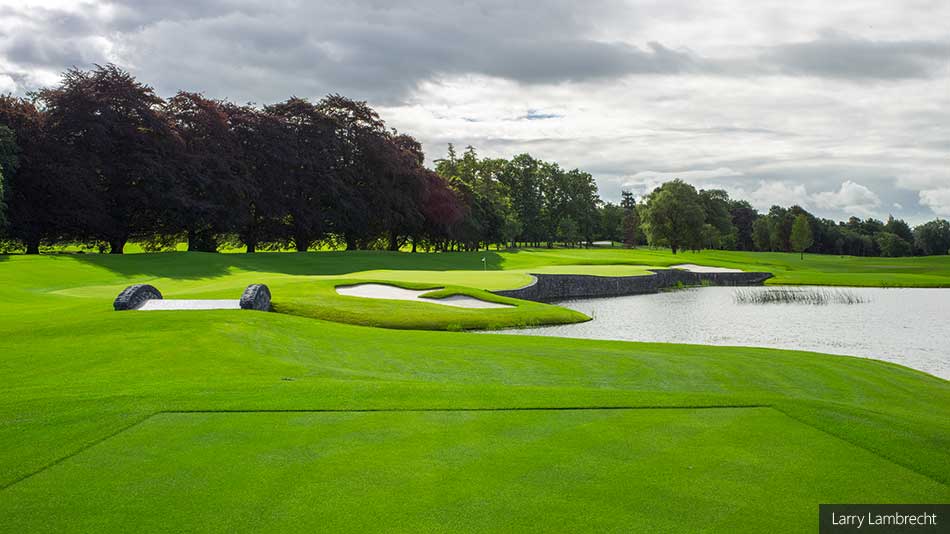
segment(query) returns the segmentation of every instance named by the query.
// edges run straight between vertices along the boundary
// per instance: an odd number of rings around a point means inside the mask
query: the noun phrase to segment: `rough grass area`
[[[372,328],[284,314],[244,311],[112,312],[110,303],[119,289],[133,282],[152,282],[170,297],[235,298],[249,282],[268,282],[279,300],[285,287],[357,279],[346,273],[381,270],[431,274],[420,283],[451,286],[443,273],[465,271],[467,288],[482,288],[478,281],[545,264],[624,261],[655,265],[665,258],[642,251],[527,251],[489,257],[489,273],[479,272],[481,255],[340,253],[233,255],[177,254],[128,256],[0,257],[0,516],[4,529],[109,531],[314,529],[323,524],[358,530],[366,524],[391,530],[532,528],[538,530],[627,530],[636,524],[692,532],[702,510],[716,519],[707,530],[726,532],[758,528],[764,510],[779,514],[786,526],[763,528],[768,531],[814,531],[817,504],[830,499],[897,502],[950,501],[950,382],[899,366],[872,360],[779,350],[636,343]],[[923,259],[879,271],[882,278],[944,280],[946,259]],[[455,412],[470,409],[704,407],[769,406],[760,410],[682,411],[671,410]],[[367,414],[170,414],[166,411],[386,410]],[[715,264],[699,256],[677,255],[670,263]],[[669,525],[671,509],[684,511],[684,530]],[[874,286],[869,267],[856,260],[858,277]],[[451,410],[444,413],[390,413],[409,409]],[[555,489],[575,488],[566,501]],[[379,311],[398,316],[403,307]],[[834,276],[846,280],[845,265]]]
[[[9,529],[20,532],[94,532],[128,530],[131,516],[137,531],[189,525],[192,532],[313,532],[316,525],[328,532],[525,531],[622,531],[633,527],[640,532],[759,531],[816,531],[816,502],[939,502],[949,494],[943,485],[767,408],[686,409],[287,413],[162,413],[6,490],[0,508]]]

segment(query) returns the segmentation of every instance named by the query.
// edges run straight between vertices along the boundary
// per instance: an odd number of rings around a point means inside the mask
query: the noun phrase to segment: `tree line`
[[[321,242],[352,249],[373,248],[400,249],[408,240],[447,247],[453,226],[464,217],[466,207],[459,193],[437,174],[425,167],[421,145],[413,137],[390,130],[368,104],[332,94],[315,103],[297,97],[261,107],[211,99],[185,90],[166,100],[117,66],[107,65],[89,71],[67,70],[58,86],[37,91],[28,98],[0,96],[0,164],[3,170],[4,236],[8,246],[36,254],[42,245],[78,243],[120,254],[131,239],[142,243],[147,250],[162,250],[186,239],[190,251],[214,251],[224,244],[245,245],[249,251],[291,248],[304,251]]]
[[[584,246],[596,241],[669,247],[673,250],[723,249],[884,256],[947,254],[950,247],[950,222],[938,219],[911,229],[903,220],[850,219],[844,223],[817,218],[799,206],[771,208],[765,215],[721,190],[699,190],[680,180],[669,181],[639,200],[624,190],[620,204],[601,201],[592,175],[522,154],[509,159],[480,157],[472,146],[459,154],[454,147],[429,170],[419,141],[389,128],[368,104],[333,94],[315,103],[297,97],[266,106],[240,105],[184,91],[164,100],[121,68],[108,64],[88,71],[70,69],[57,87],[40,90],[24,98],[0,95],[0,249],[39,253],[41,246],[72,244],[120,254],[130,239],[153,251],[169,249],[186,240],[189,250],[212,252],[224,245],[246,246],[248,251],[294,249],[302,252],[316,246],[351,249],[474,250],[490,246]]]
[[[816,217],[800,206],[795,205],[790,207],[772,206],[767,213],[761,214],[746,201],[733,199],[723,190],[698,190],[679,179],[665,183],[645,197],[637,207],[646,241],[651,245],[693,250],[710,249],[811,253],[843,255],[895,257],[917,255],[945,255],[950,253],[950,222],[939,218],[912,228],[904,221],[891,216],[885,221],[872,218],[863,219],[852,217],[842,222]],[[623,229],[615,224],[614,236],[620,236]]]

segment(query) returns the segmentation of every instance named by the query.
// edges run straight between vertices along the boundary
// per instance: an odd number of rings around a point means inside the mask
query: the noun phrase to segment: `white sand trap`
[[[415,290],[407,289],[391,285],[367,283],[355,285],[341,286],[336,288],[337,294],[356,297],[395,300],[407,300],[465,308],[509,308],[514,306],[506,304],[485,301],[466,295],[453,295],[438,299],[421,297],[421,295],[438,289]]]
[[[240,309],[240,300],[203,300],[175,299],[168,300],[160,299],[153,299],[145,302],[138,310],[145,311],[176,310],[205,310],[228,309]]]
[[[692,272],[703,273],[732,273],[743,272],[742,270],[729,268],[705,266],[693,264],[680,264],[671,266],[671,268],[684,269]]]

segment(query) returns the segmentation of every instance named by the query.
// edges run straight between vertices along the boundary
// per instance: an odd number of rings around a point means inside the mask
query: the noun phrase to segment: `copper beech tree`
[[[44,89],[26,98],[0,96],[0,153],[8,146],[4,169],[4,240],[20,242],[28,253],[38,253],[42,244],[85,243],[118,255],[129,240],[137,240],[148,250],[157,250],[186,240],[190,251],[215,252],[223,242],[246,245],[250,253],[262,248],[293,248],[303,252],[319,242],[344,243],[350,248],[397,248],[420,239],[449,239],[456,216],[464,209],[442,179],[425,168],[421,146],[414,138],[391,131],[368,104],[333,94],[316,103],[297,97],[264,107],[242,106],[183,90],[165,101],[127,72],[111,64],[89,70],[69,69],[56,87]]]

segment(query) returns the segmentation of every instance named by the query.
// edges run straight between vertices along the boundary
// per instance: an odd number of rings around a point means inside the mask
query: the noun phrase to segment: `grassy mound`
[[[424,295],[435,299],[455,295],[466,295],[486,301],[507,304],[514,307],[493,309],[468,309],[421,302],[340,296],[335,289],[339,285],[352,284],[357,280],[341,279],[281,285],[280,296],[273,301],[274,312],[359,325],[401,329],[446,330],[501,329],[500,328],[574,323],[590,320],[587,316],[579,312],[561,307],[499,296],[484,290],[451,285],[384,280],[365,278],[357,282],[388,284],[409,289],[434,289]]]

